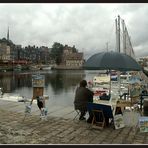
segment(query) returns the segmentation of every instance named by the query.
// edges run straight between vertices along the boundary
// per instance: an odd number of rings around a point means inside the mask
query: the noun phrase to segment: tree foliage
[[[73,53],[77,53],[78,51],[75,47],[74,45],[72,48]]]
[[[55,60],[57,65],[59,65],[61,63],[62,59],[63,49],[65,47],[61,44],[57,42],[56,42],[52,45],[51,52],[51,57]]]

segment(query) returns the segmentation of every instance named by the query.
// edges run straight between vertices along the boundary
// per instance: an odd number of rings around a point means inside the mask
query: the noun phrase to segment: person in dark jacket
[[[40,118],[45,115],[47,115],[47,111],[45,111],[45,98],[42,96],[36,96],[35,98],[37,101],[37,105],[40,110],[40,114],[41,112],[40,117]],[[31,106],[32,104],[32,103],[34,99],[33,97],[30,104]]]
[[[37,105],[40,110],[45,107],[45,100],[43,96],[36,96],[36,98],[35,98],[37,101]],[[32,103],[34,99],[32,98],[30,105],[32,105]]]
[[[80,115],[79,120],[85,120],[85,119],[84,115],[85,117],[87,110],[87,103],[89,102],[93,102],[93,97],[94,93],[90,90],[87,88],[86,89],[87,83],[87,81],[86,80],[82,80],[80,83],[80,86],[76,89],[74,103],[75,110],[80,110],[81,114]]]

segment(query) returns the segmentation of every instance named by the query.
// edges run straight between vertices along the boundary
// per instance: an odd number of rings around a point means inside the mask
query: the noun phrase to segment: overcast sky
[[[148,55],[148,3],[123,3],[86,3],[68,3],[30,3],[15,3],[0,3],[0,38],[7,37],[7,31],[9,25],[10,36],[10,40],[15,44],[19,44],[23,46],[33,45],[38,46],[46,46],[51,47],[54,42],[58,42],[64,45],[66,44],[70,46],[75,45],[79,52],[84,52],[85,58],[87,58],[93,54],[107,49],[107,41],[108,43],[108,50],[115,50],[116,46],[115,27],[115,20],[119,14],[124,21],[127,27],[136,56],[141,57],[139,56]]]

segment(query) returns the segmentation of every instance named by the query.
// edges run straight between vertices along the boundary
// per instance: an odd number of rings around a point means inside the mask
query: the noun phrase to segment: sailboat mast
[[[117,52],[120,52],[120,16],[118,14],[118,19],[119,20],[115,19],[116,29],[116,40]]]
[[[118,14],[118,50],[120,53],[120,16]]]
[[[125,29],[125,25],[124,20],[122,20],[122,24],[123,36],[123,51],[126,55],[126,38]]]
[[[117,18],[115,22],[116,24],[116,38],[117,52],[121,53],[120,52],[120,17],[118,14],[118,21]],[[119,91],[118,89],[120,95],[121,91],[120,86],[120,73],[118,70],[117,75],[117,79],[119,87]]]
[[[117,24],[117,19],[115,19],[116,32],[116,51],[118,51],[118,34],[117,31],[118,33]]]

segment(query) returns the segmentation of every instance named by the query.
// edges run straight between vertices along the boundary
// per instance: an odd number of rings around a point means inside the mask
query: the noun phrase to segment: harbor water
[[[48,107],[55,106],[73,106],[74,97],[76,88],[79,84],[79,83],[82,79],[86,79],[88,81],[92,80],[94,76],[95,76],[101,71],[93,70],[95,71],[81,70],[49,70],[47,71],[35,71],[5,72],[1,72],[0,75],[0,86],[3,90],[5,98],[10,99],[12,100],[10,101],[17,101],[17,97],[19,96],[23,96],[26,98],[31,100],[33,94],[32,79],[32,75],[36,74],[40,74],[45,76],[45,80],[44,95],[50,96],[46,103]],[[10,98],[9,96],[15,96]]]

